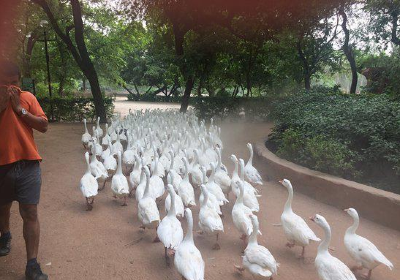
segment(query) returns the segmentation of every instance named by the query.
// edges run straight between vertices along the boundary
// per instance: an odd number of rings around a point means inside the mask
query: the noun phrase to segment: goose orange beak
[[[315,217],[313,216],[309,218],[311,221],[315,222]]]
[[[278,182],[282,184],[283,184],[283,180],[279,180]]]
[[[350,209],[345,209],[342,211],[348,212],[349,210]]]

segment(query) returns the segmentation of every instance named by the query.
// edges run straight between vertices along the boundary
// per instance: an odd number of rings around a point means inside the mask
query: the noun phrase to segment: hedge
[[[51,105],[53,105],[53,111],[54,121],[66,121],[70,122],[81,121],[85,118],[91,121],[95,120],[96,116],[95,114],[93,98],[79,97],[63,97],[65,98],[57,97],[49,98],[48,96],[43,98],[37,98],[40,104],[49,119],[51,118]],[[113,103],[114,99],[110,97],[103,97],[104,102],[108,118],[112,116],[114,108]]]
[[[271,117],[276,123],[268,144],[282,157],[314,169],[351,179],[355,179],[394,192],[400,193],[400,102],[387,95],[348,95],[333,93],[321,93],[311,92],[291,96],[272,104],[271,109]]]

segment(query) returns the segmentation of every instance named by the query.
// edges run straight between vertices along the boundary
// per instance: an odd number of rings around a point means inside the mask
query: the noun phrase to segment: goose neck
[[[84,119],[84,121],[85,133],[88,133],[87,124],[86,123],[86,119]]]
[[[89,160],[89,156],[85,157],[85,159],[87,164],[87,168],[86,173],[89,174],[91,173],[90,165]]]
[[[149,175],[146,171],[146,182],[145,189],[143,197],[148,197],[149,195],[150,177]]]
[[[293,189],[292,187],[288,187],[288,197],[286,203],[285,202],[284,212],[292,212],[292,206],[291,208],[293,197]]]
[[[248,244],[258,244],[257,236],[258,234],[259,227],[257,226],[252,228],[254,229],[253,230],[250,236],[249,235],[249,240]]]
[[[318,248],[318,254],[323,253],[329,253],[328,250],[331,239],[331,230],[329,225],[325,224],[323,226],[324,233],[324,237],[323,240],[320,244]]]
[[[187,218],[187,231],[184,241],[193,243],[193,219],[191,215]]]
[[[249,146],[250,156],[248,163],[251,165],[252,165],[253,157],[253,150],[252,146]]]
[[[238,162],[236,161],[234,162],[235,168],[234,166],[233,176],[236,176],[234,175],[238,176]]]
[[[122,175],[122,168],[121,155],[122,154],[118,153],[118,162],[117,173],[118,175]]]
[[[168,216],[173,217],[176,215],[176,205],[175,207],[176,200],[175,193],[176,192],[172,191],[170,193],[171,201],[171,205],[169,213],[168,211]]]
[[[353,217],[353,222],[352,226],[351,226],[346,230],[346,234],[355,234],[356,231],[359,225],[359,217],[357,216],[358,217]]]
[[[203,207],[207,205],[209,199],[209,195],[206,189],[203,193],[204,198],[203,201],[203,202],[201,206]]]

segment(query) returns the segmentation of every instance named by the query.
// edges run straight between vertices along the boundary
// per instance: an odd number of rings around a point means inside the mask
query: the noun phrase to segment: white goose
[[[113,157],[113,152],[111,151],[112,147],[110,142],[106,151],[108,150],[109,152],[107,153],[103,152],[102,155],[103,160],[103,164],[107,171],[109,176],[110,177],[114,175],[117,169],[117,162],[114,156]]]
[[[344,238],[344,243],[347,250],[351,257],[356,261],[357,265],[354,269],[361,270],[363,267],[369,270],[368,274],[366,275],[366,279],[370,279],[372,272],[374,268],[381,264],[385,265],[391,270],[393,269],[393,265],[378,249],[374,244],[367,239],[356,234],[356,231],[359,225],[359,217],[357,212],[354,208],[344,209],[353,219],[353,225],[347,229]]]
[[[176,192],[178,191],[178,187],[180,184],[182,180],[182,177],[178,174],[174,168],[174,158],[173,153],[171,150],[169,153],[171,157],[171,164],[169,170],[169,175],[171,176],[172,184]]]
[[[118,153],[119,151],[122,155],[124,151],[123,146],[120,139],[120,135],[118,134],[117,133],[117,138],[116,142],[112,145],[112,150],[114,154]]]
[[[191,210],[187,207],[185,210],[185,215],[187,219],[188,229],[186,235],[184,239],[181,243],[176,251],[175,256],[174,263],[176,268],[184,280],[204,280],[205,264],[203,260],[200,252],[195,245],[193,239],[193,219]]]
[[[143,167],[146,177],[146,182],[145,189],[143,197],[139,200],[138,207],[138,218],[142,224],[141,229],[149,228],[153,229],[158,227],[160,220],[160,216],[158,208],[155,200],[151,197],[150,192],[150,173],[147,166]],[[155,242],[159,240],[157,236],[154,240]]]
[[[118,165],[117,170],[115,174],[112,179],[111,186],[112,192],[114,193],[114,197],[122,198],[123,202],[122,206],[126,206],[127,204],[127,197],[129,194],[129,185],[127,180],[125,176],[123,175],[122,170],[122,165],[121,152],[117,152],[118,160]]]
[[[249,143],[248,142],[247,146],[250,152],[250,157],[245,167],[245,174],[246,178],[250,181],[250,183],[261,185],[263,185],[262,178],[258,171],[257,170],[252,164],[253,156],[253,148],[251,144]]]
[[[86,119],[82,120],[84,121],[85,132],[84,133],[82,136],[81,140],[85,149],[87,149],[90,141],[92,140],[92,138],[89,132],[88,131],[86,121]]]
[[[84,197],[86,198],[87,209],[85,210],[89,211],[92,210],[94,201],[94,197],[98,194],[98,183],[95,177],[92,175],[89,160],[89,154],[87,151],[85,154],[85,158],[87,166],[87,168],[86,172],[83,176],[80,181],[80,188]]]
[[[96,137],[92,137],[92,140],[93,146],[90,147],[93,154],[94,152],[96,156],[100,158],[101,158],[102,153],[103,151],[102,147],[98,142],[98,138]],[[97,133],[98,132],[94,133],[97,134]]]
[[[207,207],[214,209],[219,215],[222,215],[222,213],[220,204],[218,200],[213,193],[209,192],[208,193]],[[203,178],[202,180],[203,184],[206,184],[207,180],[205,167],[201,167]],[[202,205],[205,198],[203,192],[201,192],[199,198],[200,205]]]
[[[132,170],[129,176],[129,180],[132,189],[136,189],[136,188],[139,184],[141,180],[142,166],[141,162],[138,156],[135,154],[134,156],[135,162]]]
[[[241,173],[240,179],[244,187],[244,197],[243,195],[244,204],[248,207],[254,212],[258,212],[259,210],[259,203],[257,197],[258,197],[262,196],[256,194],[256,190],[248,183],[244,180],[244,161],[245,160],[241,159],[239,161],[240,165]]]
[[[102,146],[104,150],[102,152],[101,157],[101,161],[102,159],[104,163],[105,158],[106,158],[112,154],[110,145],[107,141],[107,143],[103,145],[102,143]],[[102,139],[109,138],[109,136],[107,135]]]
[[[170,259],[174,254],[179,245],[183,239],[183,230],[180,222],[176,217],[175,203],[176,195],[172,185],[168,184],[167,188],[169,193],[169,195],[171,202],[170,208],[167,215],[161,221],[157,229],[157,234],[160,240],[163,244],[165,249],[165,257],[167,266],[171,265],[170,264]]]
[[[284,210],[281,216],[281,221],[284,232],[288,242],[286,245],[287,247],[291,248],[297,245],[302,247],[302,252],[300,257],[304,257],[305,251],[305,246],[309,245],[310,241],[320,241],[320,240],[301,217],[294,213],[291,206],[293,198],[293,188],[290,181],[286,179],[279,181],[281,184],[287,188],[289,195],[284,207]]]
[[[194,160],[192,163],[192,165],[189,171],[191,175],[192,181],[195,186],[198,187],[202,184],[202,174],[200,168],[201,166],[199,162],[199,157],[198,150],[196,149],[194,149]]]
[[[110,138],[108,134],[108,124],[106,123],[105,127],[105,131],[104,135],[105,134],[103,138],[102,137],[102,141],[101,143],[103,147],[104,148],[109,145],[110,141],[111,142]]]
[[[323,216],[317,214],[310,219],[313,221],[324,230],[325,235],[323,240],[320,244],[318,248],[318,252],[315,261],[315,266],[317,270],[319,278],[322,280],[356,280],[356,278],[349,268],[342,262],[338,259],[332,256],[328,250],[331,239],[331,231],[330,227],[328,223]]]
[[[222,219],[217,211],[207,205],[209,197],[209,193],[205,185],[201,185],[201,189],[203,196],[204,194],[204,199],[200,205],[199,220],[199,226],[202,231],[208,234],[212,233],[216,234],[216,242],[213,247],[213,249],[218,250],[221,248],[218,242],[219,237],[219,233],[223,232],[224,230]]]
[[[98,137],[102,137],[103,135],[103,130],[101,128],[99,122],[100,124],[100,117],[98,117],[97,120],[97,125],[96,132]]]
[[[188,162],[186,158],[183,158],[184,166],[184,177],[180,184],[179,183],[178,191],[178,195],[181,197],[184,204],[187,207],[195,206],[196,205],[195,198],[194,190],[192,186],[189,181],[188,170]]]
[[[259,223],[258,219],[255,215],[251,215],[251,219],[254,230],[253,231],[249,238],[249,242],[244,252],[244,256],[242,258],[243,268],[235,266],[241,273],[246,267],[253,276],[253,277],[262,278],[262,279],[267,278],[272,279],[273,275],[277,275],[277,269],[279,265],[273,256],[267,248],[263,246],[258,244],[257,237],[259,229]]]
[[[216,167],[214,162],[210,163],[211,168],[211,172],[212,172],[209,178],[208,177],[208,181],[205,185],[210,193],[214,194],[214,195],[218,200],[220,205],[223,205],[230,202],[226,199],[226,198],[221,188],[215,181],[215,169]]]
[[[250,217],[253,213],[252,213],[251,209],[244,205],[243,200],[243,192],[244,194],[243,184],[240,180],[239,183],[239,188],[240,192],[238,197],[237,198],[232,210],[232,216],[233,222],[235,226],[242,235],[239,239],[242,239],[246,247],[247,236],[248,238],[253,231],[253,226]]]
[[[175,210],[177,218],[183,218],[184,216],[184,205],[180,196],[175,193],[175,189],[174,191],[175,195]],[[171,196],[172,195],[168,194],[165,200],[165,209],[167,213],[169,213],[171,206]],[[172,185],[172,176],[173,176],[170,172],[167,176],[167,180],[168,184]]]
[[[150,179],[150,183],[151,193],[154,199],[161,199],[164,194],[165,190],[164,183],[162,179],[157,175],[159,173],[157,173],[159,165],[158,163],[158,159],[156,157],[155,162],[155,169]]]
[[[221,188],[224,194],[229,198],[229,194],[231,190],[231,179],[225,170],[222,169],[221,150],[222,149],[218,148],[217,147],[218,161],[216,168],[215,177],[215,181]]]
[[[242,168],[240,172],[241,174],[239,178],[239,168],[238,170],[239,165],[239,161],[235,155],[231,155],[231,159],[233,162],[235,167],[234,168],[231,179],[231,187],[232,191],[236,197],[239,195],[239,190],[238,181],[240,181],[244,182],[243,184],[245,193],[244,200],[246,205],[246,193],[250,193],[251,195],[255,195],[257,198],[258,193],[257,189],[256,189],[250,184],[244,180],[244,171]],[[241,180],[241,177],[243,177],[243,180]]]
[[[94,147],[91,149],[93,150],[91,158],[90,167],[92,175],[99,181],[103,183],[102,187],[98,190],[100,190],[104,189],[105,183],[109,176],[107,170],[101,162],[97,160],[97,158],[94,152]]]
[[[138,202],[142,199],[145,191],[147,179],[146,181],[146,176],[143,166],[141,169],[140,181],[138,185],[135,190],[135,198],[137,201]],[[133,191],[133,187],[131,190],[131,194]],[[150,193],[150,190],[149,191]]]

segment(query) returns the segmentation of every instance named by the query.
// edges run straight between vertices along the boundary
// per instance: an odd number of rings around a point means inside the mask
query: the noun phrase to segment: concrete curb
[[[260,162],[264,164],[264,168],[258,170],[263,174],[274,180],[285,178],[289,179],[293,183],[295,190],[300,192],[316,200],[340,209],[350,208],[351,207],[356,209],[361,217],[368,219],[375,222],[394,229],[400,231],[400,195],[378,189],[365,185],[309,169],[280,158],[264,146],[267,139],[262,139],[255,144],[255,156]]]

